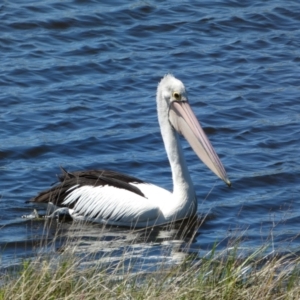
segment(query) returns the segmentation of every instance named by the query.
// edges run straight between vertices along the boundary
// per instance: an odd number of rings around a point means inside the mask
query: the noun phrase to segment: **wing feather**
[[[70,192],[78,187],[89,186],[104,186],[108,185],[113,186],[122,190],[127,190],[140,196],[145,197],[145,196],[138,187],[131,183],[143,183],[143,181],[131,176],[123,174],[118,172],[107,170],[99,170],[79,171],[70,173],[61,167],[62,174],[58,176],[60,183],[51,187],[51,188],[38,194],[38,195],[30,200],[30,202],[35,202],[44,203],[51,202],[56,205],[60,206]]]
[[[130,191],[106,185],[104,186],[83,186],[71,191],[62,203],[63,206],[73,207],[74,214],[87,218],[98,219],[105,219],[111,221],[131,223],[144,222],[157,219],[162,214],[158,206],[152,203],[147,199]]]

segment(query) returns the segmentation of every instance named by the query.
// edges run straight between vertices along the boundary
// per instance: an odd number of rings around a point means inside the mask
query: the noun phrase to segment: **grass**
[[[101,259],[95,261],[87,267],[82,267],[84,261],[92,259],[91,254],[81,257],[77,255],[72,246],[67,248],[63,253],[54,257],[39,255],[33,260],[24,260],[21,266],[18,270],[1,275],[0,300],[19,299],[25,300],[34,299],[40,300],[59,299],[160,299],[168,300],[181,299],[271,299],[300,299],[300,286],[299,257],[289,254],[283,256],[265,255],[267,247],[261,248],[246,257],[242,256],[237,247],[229,247],[221,253],[216,251],[216,246],[206,256],[201,258],[190,255],[186,255],[185,259],[177,265],[170,267],[162,264],[158,270],[151,272],[131,272],[122,260],[117,264],[108,268],[107,264],[103,264]]]

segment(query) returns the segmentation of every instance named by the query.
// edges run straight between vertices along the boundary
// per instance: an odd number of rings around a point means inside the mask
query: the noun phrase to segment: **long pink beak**
[[[175,101],[170,104],[169,119],[171,123],[178,133],[182,134],[187,140],[194,151],[207,167],[212,171],[229,186],[231,186],[231,182],[229,180],[224,167],[210,142],[198,121],[191,108],[187,101]]]

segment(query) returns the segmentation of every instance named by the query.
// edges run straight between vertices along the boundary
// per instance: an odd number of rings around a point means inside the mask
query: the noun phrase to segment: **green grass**
[[[0,300],[37,299],[35,300],[64,299],[159,299],[167,300],[184,299],[188,300],[199,299],[255,299],[271,299],[300,299],[300,285],[299,258],[291,254],[280,256],[270,255],[266,256],[267,246],[258,249],[246,257],[239,250],[238,245],[234,247],[229,247],[221,253],[216,251],[216,246],[204,257],[200,258],[187,254],[185,259],[179,264],[172,267],[162,264],[158,270],[150,273],[143,272],[133,273],[125,264],[125,258],[115,265],[109,267],[100,260],[96,260],[87,267],[83,263],[94,258],[89,256],[95,254],[88,254],[84,257],[79,257],[69,245],[64,252],[55,256],[38,255],[36,259],[23,261],[21,267],[6,274],[1,274]]]

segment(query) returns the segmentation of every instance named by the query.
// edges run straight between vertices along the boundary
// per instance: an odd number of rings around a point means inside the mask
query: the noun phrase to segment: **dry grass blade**
[[[62,253],[55,252],[55,256],[38,255],[36,259],[31,261],[24,261],[20,269],[1,276],[0,300],[65,299],[160,299],[168,300],[181,299],[237,299],[300,299],[299,258],[295,255],[289,254],[282,256],[277,256],[273,253],[266,255],[268,244],[247,255],[239,250],[238,246],[228,248],[221,252],[216,251],[217,245],[206,255],[200,258],[192,255],[183,255],[171,268],[168,262],[160,264],[160,268],[149,271],[136,271],[135,266],[136,259],[130,245],[124,248],[117,262],[114,257],[104,255],[99,259],[93,254],[95,249],[103,246],[102,242],[96,242],[93,247],[79,235],[76,229],[71,234]],[[135,237],[133,231],[126,236],[129,242]],[[149,233],[144,233],[143,238],[149,238]],[[124,240],[117,240],[113,243],[124,243]],[[82,255],[82,250],[86,251],[86,255]],[[89,227],[91,235],[93,229]]]

